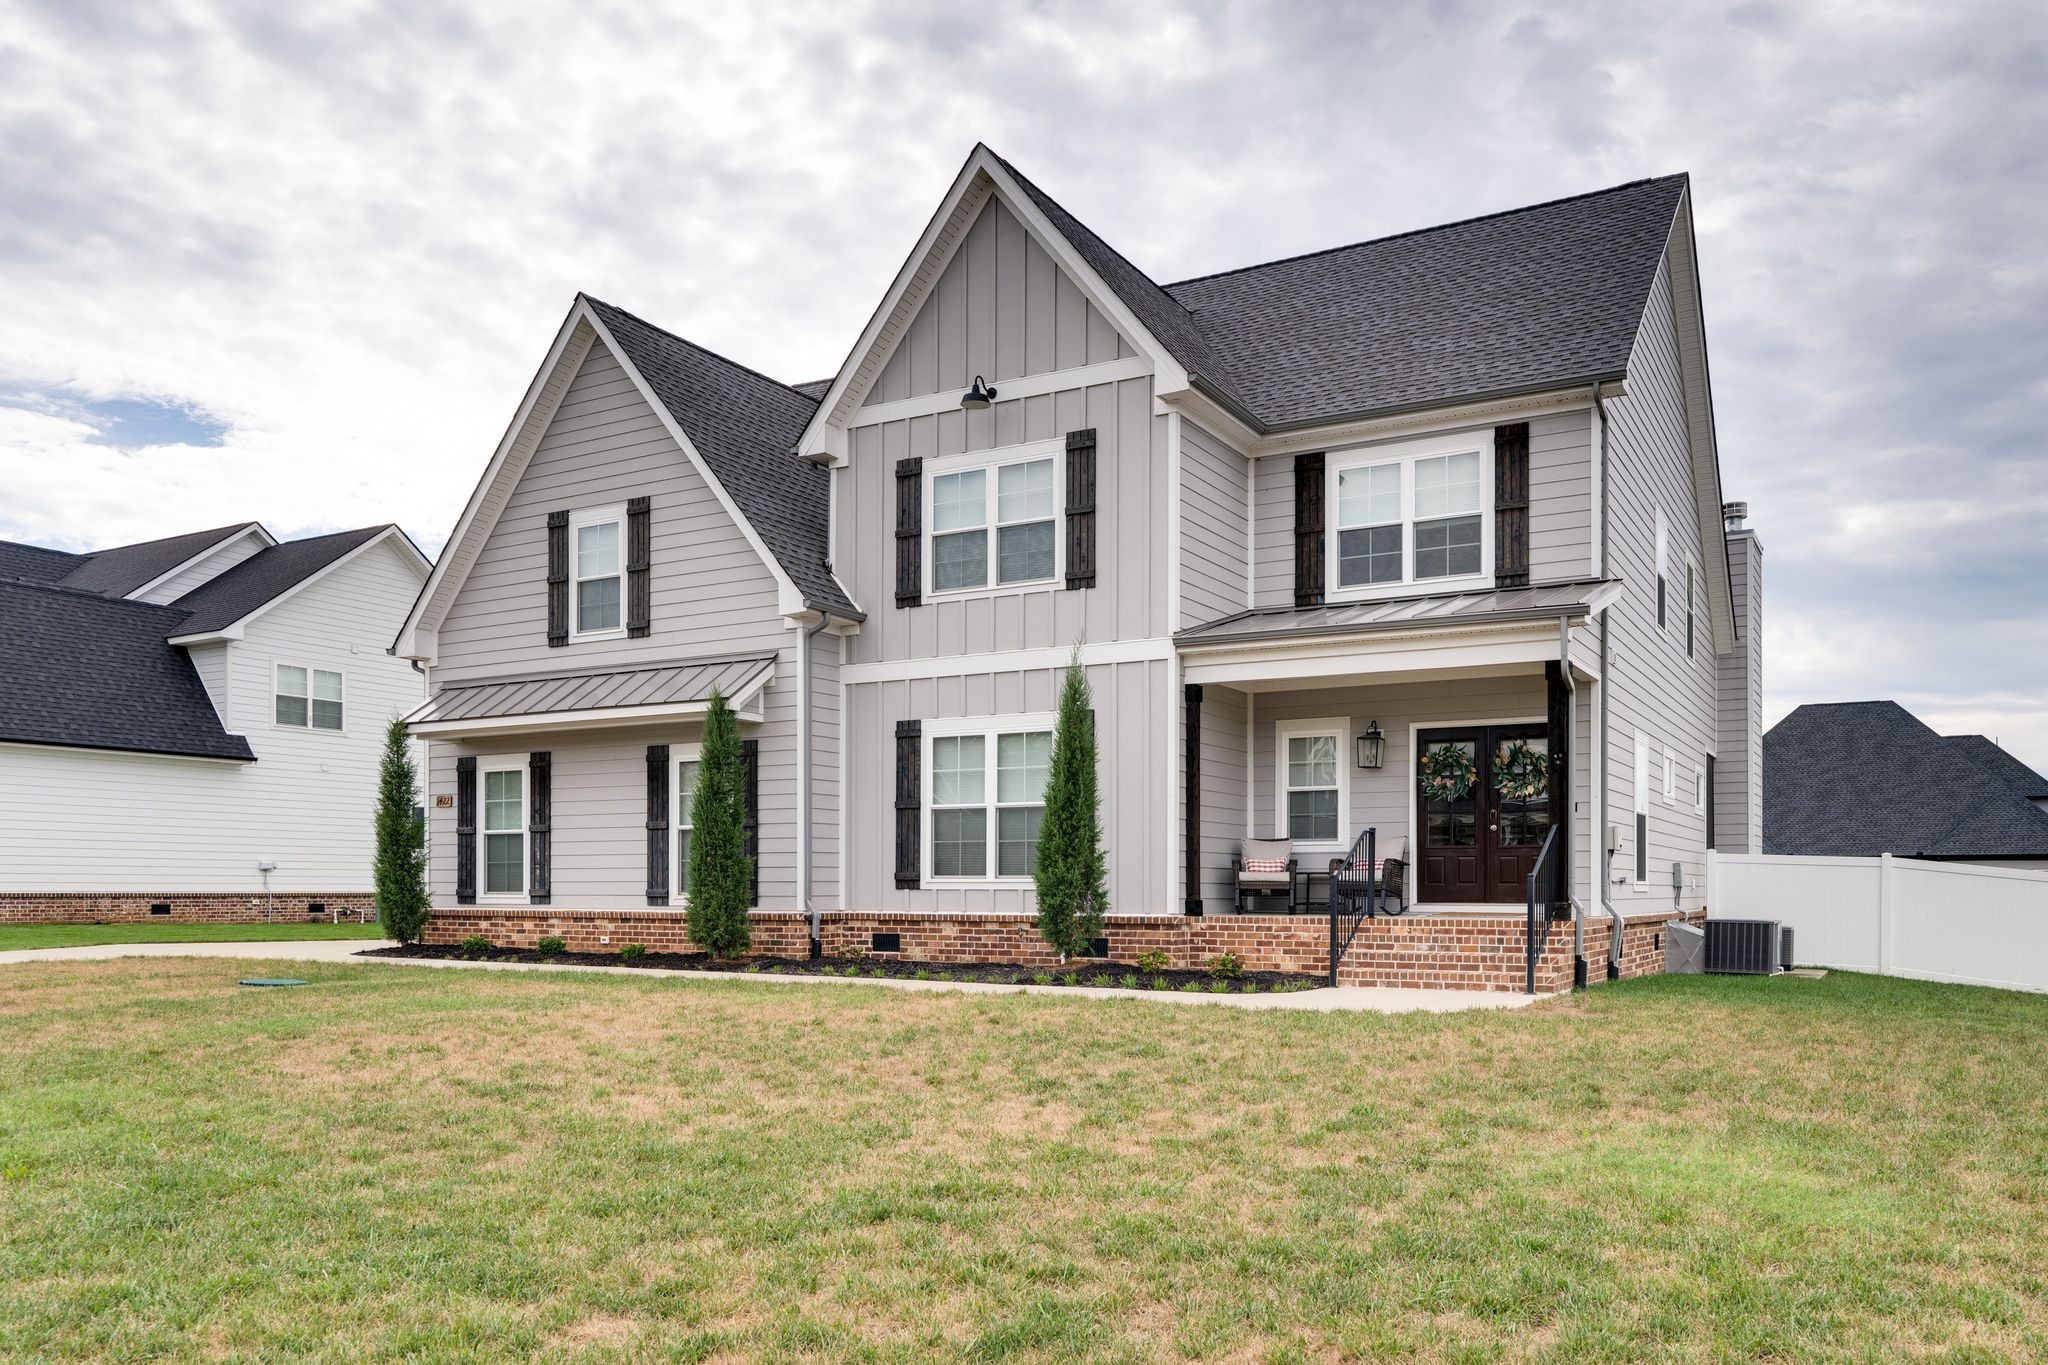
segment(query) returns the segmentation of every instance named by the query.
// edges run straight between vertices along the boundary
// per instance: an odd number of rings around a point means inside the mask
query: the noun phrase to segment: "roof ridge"
[[[103,547],[82,553],[88,558],[119,551],[136,549],[169,541],[205,535],[225,538],[230,533],[240,532],[261,525],[260,520],[246,520],[215,527],[154,537],[141,541]]]
[[[1400,240],[1536,211],[1616,193],[1633,188],[1675,180],[1689,181],[1689,172],[1678,172],[1660,176],[1644,177],[1603,188],[1427,226],[1336,245],[1178,280],[1157,287],[1170,294],[1176,288],[1337,253],[1369,245]]]
[[[583,291],[579,291],[579,298],[631,319],[639,324],[728,367],[750,375],[787,392],[799,400],[808,403],[815,409],[820,400],[812,398],[785,382],[660,326],[641,316]]]
[[[121,596],[93,589],[64,584],[60,582],[44,582],[12,576],[0,577],[0,586],[13,587],[53,593],[123,608],[138,609],[145,612],[167,613],[182,618],[191,616],[191,610],[168,603],[152,603],[139,598]]]
[[[1005,158],[991,148],[990,153],[1000,165],[1022,184],[1034,190],[1056,206],[1114,256],[1177,307],[1186,315],[1191,325],[1195,322],[1195,312],[1170,292],[1170,287],[1159,282],[1100,234],[1091,228],[1061,202],[1039,187]]]

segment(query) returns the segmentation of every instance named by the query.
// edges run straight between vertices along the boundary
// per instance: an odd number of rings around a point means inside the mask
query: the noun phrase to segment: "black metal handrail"
[[[1329,986],[1338,985],[1338,968],[1363,920],[1377,903],[1376,828],[1366,828],[1358,837],[1341,863],[1332,870],[1330,877],[1329,906],[1330,927]]]
[[[1551,858],[1561,827],[1553,825],[1547,834],[1538,857],[1527,878],[1527,906],[1525,986],[1527,994],[1536,995],[1535,974],[1536,962],[1547,941],[1550,926],[1549,899],[1544,902],[1543,937],[1540,942],[1537,935],[1538,911],[1537,889]],[[1557,874],[1553,867],[1549,875],[1554,882]]]

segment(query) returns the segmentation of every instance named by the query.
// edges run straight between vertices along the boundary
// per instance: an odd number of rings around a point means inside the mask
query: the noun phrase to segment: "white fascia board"
[[[248,623],[265,614],[382,544],[393,543],[403,547],[415,572],[423,581],[428,577],[431,566],[420,551],[398,527],[393,525],[326,565],[219,631],[195,635],[169,637],[169,643],[176,645],[191,645],[244,638]]]
[[[266,548],[275,545],[276,541],[260,523],[252,522],[247,524],[203,549],[183,562],[125,595],[127,600],[138,600],[157,587],[183,573],[243,537],[253,535],[259,538]]]
[[[886,292],[797,443],[798,455],[822,463],[842,464],[848,456],[843,433],[856,414],[851,402],[856,385],[864,386],[883,367],[922,302],[962,242],[987,196],[997,197],[1096,306],[1147,360],[1162,389],[1179,390],[1189,386],[1185,371],[1036,206],[985,145],[977,144]]]
[[[476,560],[482,544],[524,468],[597,332],[579,325],[587,314],[580,298],[564,320],[477,484],[389,652],[395,655],[431,664],[436,661],[437,631]],[[516,467],[502,490],[497,486],[516,456]],[[558,375],[564,380],[551,397],[548,389]]]
[[[1254,459],[1330,449],[1370,441],[1493,424],[1526,421],[1539,416],[1592,408],[1592,389],[1588,386],[1570,386],[1520,395],[1455,404],[1265,434],[1256,433],[1208,397],[1194,390],[1161,394],[1161,407],[1179,411],[1244,455]],[[1615,381],[1601,385],[1602,400],[1626,395],[1626,383]]]
[[[410,733],[417,738],[456,738],[507,733],[540,733],[584,731],[658,725],[701,720],[708,711],[708,702],[694,702],[652,707],[601,708],[580,711],[493,717],[435,722],[407,722]],[[732,708],[740,721],[759,724],[764,717],[760,709],[737,705]]]
[[[1051,647],[848,664],[839,666],[839,681],[844,685],[907,681],[1007,672],[1064,669],[1073,656],[1072,648]],[[1172,658],[1173,644],[1163,638],[1084,644],[1079,653],[1083,667],[1161,661]]]

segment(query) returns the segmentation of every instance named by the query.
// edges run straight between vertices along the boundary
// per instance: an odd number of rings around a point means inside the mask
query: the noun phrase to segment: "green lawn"
[[[1820,981],[1674,978],[1612,986],[1519,1013],[1389,1017],[587,976],[290,964],[313,985],[283,992],[237,989],[251,963],[164,959],[0,967],[0,1359],[326,1360],[621,1359],[1317,1360],[2042,1358],[2048,1345],[2048,998],[1848,976]]]
[[[239,941],[292,941],[384,937],[380,926],[374,921],[368,924],[295,923],[253,924],[167,923],[134,923],[99,925],[0,926],[0,951],[122,943],[167,943]]]

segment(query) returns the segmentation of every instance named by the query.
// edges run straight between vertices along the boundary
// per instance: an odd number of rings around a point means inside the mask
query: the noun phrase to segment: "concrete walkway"
[[[1215,1005],[1246,1009],[1311,1011],[1422,1012],[1444,1013],[1476,1009],[1517,1009],[1535,1002],[1532,996],[1506,992],[1346,987],[1253,995],[893,979],[754,974],[670,969],[364,957],[359,952],[392,945],[372,939],[305,941],[110,944],[0,952],[0,966],[24,962],[105,960],[128,957],[214,957],[251,960],[470,970],[560,972],[664,977],[708,981],[741,981],[794,986],[866,986],[915,991],[950,991],[971,994],[1032,994],[1070,998],[1131,999],[1182,1005]]]

